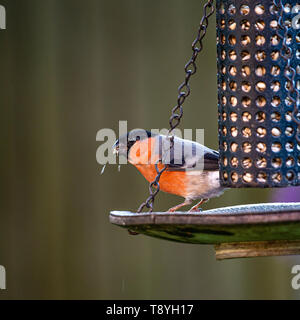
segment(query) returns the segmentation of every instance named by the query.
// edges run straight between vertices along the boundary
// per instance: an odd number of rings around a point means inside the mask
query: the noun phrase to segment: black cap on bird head
[[[113,146],[113,152],[119,155],[122,155],[127,156],[130,149],[137,141],[139,141],[155,136],[155,135],[148,131],[143,129],[135,129],[123,135],[117,140],[116,141]]]

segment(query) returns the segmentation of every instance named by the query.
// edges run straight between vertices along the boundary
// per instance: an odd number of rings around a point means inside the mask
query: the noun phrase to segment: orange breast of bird
[[[158,141],[154,138],[149,138],[141,141],[137,141],[131,148],[128,157],[129,162],[135,166],[150,183],[156,178],[157,174],[155,167],[155,162],[159,159],[159,155],[154,151],[158,148],[155,148],[155,144]],[[161,176],[159,182],[161,190],[165,192],[173,194],[178,195],[185,198],[187,196],[186,191],[186,178],[185,171],[164,171]],[[162,164],[158,164],[158,167],[160,170],[165,166]]]

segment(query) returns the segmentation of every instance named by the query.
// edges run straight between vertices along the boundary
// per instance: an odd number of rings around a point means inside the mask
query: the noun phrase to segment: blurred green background
[[[52,298],[63,299],[159,299],[300,298],[300,293],[291,288],[291,267],[300,262],[298,257],[265,258],[216,262],[212,246],[186,245],[139,236],[129,236],[126,231],[110,224],[108,219],[110,210],[126,209],[135,210],[147,195],[148,185],[134,167],[124,165],[119,173],[116,166],[108,166],[103,175],[95,156],[99,144],[96,140],[96,132],[103,127],[118,130],[118,120],[128,120],[129,129],[140,127],[149,129],[167,127],[171,107],[175,105],[177,87],[184,78],[183,66],[191,54],[191,43],[195,35],[202,12],[203,1],[165,0],[0,0],[7,10],[7,30],[0,30],[1,146],[1,164],[0,263],[7,268],[7,291],[0,291],[0,299],[47,299]],[[215,20],[213,16],[205,43],[205,49],[198,62],[199,71],[192,81],[192,94],[185,104],[185,113],[182,128],[205,128],[205,144],[217,149],[217,134]],[[269,201],[270,190],[243,189],[227,191],[223,197],[211,200],[204,208]],[[155,208],[165,210],[181,201],[177,197],[160,193]]]

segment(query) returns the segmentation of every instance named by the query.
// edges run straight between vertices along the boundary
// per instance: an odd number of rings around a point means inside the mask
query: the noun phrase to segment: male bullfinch
[[[156,134],[141,129],[137,129],[129,132],[118,139],[113,146],[113,151],[120,156],[125,156],[131,164],[135,166],[149,182],[153,181],[157,174],[155,166],[159,159],[158,168],[161,170],[166,164],[166,169],[162,174],[159,181],[160,186],[160,190],[183,197],[185,201],[169,209],[168,212],[174,212],[185,205],[189,205],[195,200],[201,200],[188,211],[199,211],[200,205],[206,202],[210,198],[219,196],[224,192],[224,188],[220,186],[219,175],[219,166],[218,164],[219,156],[218,152],[208,148],[198,143],[188,140],[174,137],[174,144],[171,149],[170,138],[164,135]]]

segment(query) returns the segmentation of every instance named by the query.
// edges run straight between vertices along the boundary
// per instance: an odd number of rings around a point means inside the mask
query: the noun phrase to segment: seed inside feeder
[[[274,107],[278,107],[279,106],[281,101],[279,97],[275,96],[275,98],[274,96],[271,102],[271,105]]]
[[[236,12],[236,7],[232,4],[231,4],[228,9],[228,11],[230,15],[234,15]]]
[[[274,168],[278,168],[281,167],[282,163],[282,162],[281,158],[273,158],[272,161],[272,165]]]
[[[277,29],[278,25],[278,22],[276,20],[272,20],[270,23],[270,27],[273,29]]]
[[[276,112],[275,112],[271,114],[271,118],[273,122],[279,122],[281,117],[280,113]]]
[[[271,59],[274,61],[277,61],[279,57],[279,51],[272,51],[271,55]]]
[[[256,21],[255,26],[256,30],[261,31],[265,28],[265,24],[264,21],[260,20],[258,21]]]
[[[223,136],[226,136],[227,134],[227,128],[224,126],[223,125],[222,132]]]
[[[292,35],[288,34],[285,39],[285,43],[288,45],[290,45],[292,42]]]
[[[280,73],[280,67],[278,66],[272,66],[271,70],[271,74],[274,76],[278,76]]]
[[[235,172],[234,171],[231,175],[231,179],[233,183],[234,183],[238,182],[238,174]]]
[[[281,133],[280,129],[275,127],[273,128],[272,128],[271,132],[274,137],[279,137]]]
[[[285,115],[286,122],[287,121],[289,122],[292,121],[292,112],[288,111]]]
[[[249,122],[250,121],[252,117],[250,113],[248,112],[243,112],[242,116],[242,120],[245,122]]]
[[[231,19],[231,20],[228,21],[228,26],[230,30],[235,30],[236,26],[236,22],[235,21]]]
[[[287,91],[291,91],[292,89],[292,82],[290,81],[286,81],[285,84],[285,88]]]
[[[231,130],[231,134],[234,138],[235,137],[238,135],[238,129],[235,127],[231,127],[230,132]]]
[[[271,150],[276,153],[280,151],[281,149],[281,144],[278,142],[274,142],[273,144],[272,142]]]
[[[287,3],[284,5],[284,12],[286,13],[290,13],[292,8],[291,4]]]
[[[232,35],[230,35],[228,41],[229,39],[229,44],[233,46],[234,45],[236,44],[236,37]]]
[[[228,7],[228,11],[230,15],[234,15],[236,13],[236,9],[234,5],[232,4]]]
[[[281,175],[278,171],[278,173],[276,173],[272,175],[272,180],[277,183],[279,183],[281,180]]]
[[[256,100],[256,105],[259,107],[264,107],[266,104],[266,98],[262,96],[259,96]]]
[[[267,131],[266,129],[262,127],[258,127],[256,131],[258,137],[262,138],[263,137],[266,135]]]
[[[252,133],[251,134],[251,129],[248,127],[246,127],[242,129],[242,131],[243,137],[248,138],[250,137]]]
[[[232,50],[229,52],[229,58],[233,61],[235,61],[237,59],[237,55],[236,51]]]
[[[290,157],[288,157],[286,161],[286,165],[287,167],[291,167],[294,166],[294,158]]]
[[[243,15],[248,15],[250,11],[250,9],[248,5],[242,5],[240,9],[240,13]]]
[[[260,183],[265,183],[267,178],[267,176],[265,172],[259,172],[257,175],[257,181]]]
[[[236,91],[237,87],[237,83],[235,81],[231,81],[229,84],[229,86],[232,91]]]
[[[273,4],[273,5],[270,6],[270,12],[272,15],[276,14],[277,15],[279,11],[279,8]]]
[[[264,36],[260,35],[258,35],[257,37],[256,35],[255,42],[256,40],[256,45],[261,46],[265,44],[265,40],[266,41]]]
[[[266,158],[262,157],[259,157],[256,161],[256,166],[259,168],[266,168],[267,164],[267,162]]]
[[[291,19],[285,19],[284,21],[284,25],[289,28],[292,26],[292,22]]]
[[[292,181],[294,178],[294,173],[292,171],[288,171],[290,172],[287,172],[286,176],[287,180]]]
[[[263,112],[260,112],[256,113],[256,121],[260,122],[264,122],[266,118],[266,114]]]
[[[243,178],[244,182],[249,183],[253,180],[253,175],[250,173],[245,173],[243,176]]]
[[[224,96],[222,96],[221,101],[221,103],[225,106],[227,102],[227,98]]]
[[[245,107],[249,107],[251,104],[251,99],[248,97],[243,97],[242,100],[242,105]]]
[[[222,50],[221,55],[221,60],[225,60],[226,58],[226,54],[225,50]]]
[[[285,131],[285,135],[289,137],[291,137],[292,136],[294,131],[292,127],[286,127]]]
[[[250,67],[248,66],[243,66],[241,69],[241,73],[243,77],[246,77],[250,75],[251,73]]]
[[[285,146],[286,151],[291,152],[293,152],[294,148],[294,144],[291,142],[287,142]]]
[[[241,52],[242,61],[248,61],[249,60],[251,56],[249,52],[245,50]]]
[[[267,148],[265,143],[259,142],[256,147],[256,151],[262,153],[266,151],[266,147]]]
[[[251,25],[249,21],[247,20],[242,20],[241,23],[241,29],[244,31],[249,31]]]
[[[259,15],[260,15],[264,14],[265,10],[264,6],[261,4],[259,4],[255,6],[255,13]]]
[[[232,142],[230,147],[232,152],[236,152],[238,148],[238,144],[234,142],[233,143]]]
[[[224,45],[226,41],[226,39],[225,35],[222,34],[221,37],[221,44]]]
[[[262,81],[261,81],[257,82],[257,83],[255,87],[257,91],[261,92],[265,91],[266,87],[266,83]]]
[[[247,169],[251,167],[252,165],[252,160],[249,158],[244,158],[242,161],[242,166]]]
[[[248,142],[244,142],[242,146],[243,152],[247,153],[251,152],[252,147],[250,143]]]
[[[231,162],[231,166],[233,167],[237,167],[238,165],[238,159],[235,157],[233,157],[230,162]]]
[[[256,60],[260,62],[265,60],[266,56],[266,55],[265,51],[257,51],[255,55]]]
[[[221,19],[220,24],[221,29],[224,29],[226,24],[225,20],[223,19]]]
[[[228,175],[227,172],[223,172],[223,177],[225,181],[228,179]]]
[[[230,99],[230,103],[234,108],[236,106],[238,101],[236,97],[235,96],[231,96]]]
[[[271,36],[270,40],[272,45],[275,46],[277,46],[279,43],[279,37],[276,35],[272,35],[274,36]]]
[[[256,75],[262,77],[260,76],[264,76],[266,73],[266,68],[262,66],[258,66],[255,71]]]
[[[229,73],[233,76],[236,76],[237,72],[237,70],[235,66],[231,66],[229,69]]]
[[[273,92],[278,92],[280,89],[280,82],[276,81],[272,82],[271,86],[271,90],[275,91]]]
[[[238,117],[237,113],[233,112],[230,114],[230,118],[232,122],[236,122]]]
[[[252,89],[251,88],[250,82],[244,81],[242,83],[242,89],[244,92],[248,92]]]
[[[248,45],[249,43],[250,45],[251,40],[249,36],[247,35],[243,35],[241,38],[241,44],[244,46]]]

